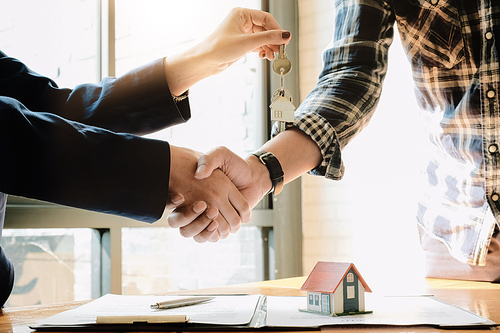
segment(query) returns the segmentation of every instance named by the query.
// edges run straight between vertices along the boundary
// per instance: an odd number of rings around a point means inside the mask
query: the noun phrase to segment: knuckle
[[[249,215],[250,217],[251,213],[251,208],[249,203],[245,201],[243,204],[242,210],[244,214]]]
[[[226,153],[230,150],[226,147],[224,146],[220,146],[216,147],[215,151],[222,154]]]
[[[234,14],[241,14],[241,13],[243,10],[244,9],[240,7],[236,7],[232,9],[231,9],[230,13],[231,12]]]

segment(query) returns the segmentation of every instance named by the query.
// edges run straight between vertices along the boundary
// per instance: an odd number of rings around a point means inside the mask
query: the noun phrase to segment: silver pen
[[[193,297],[183,298],[172,300],[167,301],[159,302],[150,306],[150,308],[154,310],[163,309],[168,309],[186,306],[193,305],[201,303],[206,302],[215,298],[216,297],[209,297],[200,296],[196,297]]]

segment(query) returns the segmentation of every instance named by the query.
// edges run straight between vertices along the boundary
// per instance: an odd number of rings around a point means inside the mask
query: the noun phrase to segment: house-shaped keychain
[[[287,123],[294,123],[294,115],[295,107],[291,101],[284,94],[280,94],[272,103],[270,106],[271,110],[271,121],[279,121]]]
[[[300,289],[307,291],[307,309],[299,309],[303,311],[318,313],[333,316],[349,315],[371,313],[372,311],[365,310],[365,292],[372,292],[353,263],[333,262],[325,262],[319,261],[311,272],[303,285]]]

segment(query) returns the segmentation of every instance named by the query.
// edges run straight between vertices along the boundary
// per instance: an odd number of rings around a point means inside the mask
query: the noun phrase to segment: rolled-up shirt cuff
[[[296,113],[295,117],[294,126],[299,129],[311,138],[318,146],[321,152],[323,158],[321,163],[319,165],[308,172],[313,175],[323,176],[329,179],[339,180],[343,177],[344,167],[341,158],[341,151],[340,146],[335,129],[331,125],[325,118],[318,114],[312,113]],[[273,136],[278,133],[276,124],[274,124],[272,131]]]

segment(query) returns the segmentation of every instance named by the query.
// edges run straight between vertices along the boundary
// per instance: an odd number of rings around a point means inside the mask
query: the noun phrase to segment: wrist
[[[282,190],[284,183],[284,174],[280,163],[273,153],[264,151],[259,151],[253,154],[263,166],[265,166],[268,172],[267,173],[268,177],[262,177],[265,179],[269,179],[271,182],[271,189],[267,192],[277,196]]]
[[[186,179],[191,177],[195,172],[197,166],[197,162],[199,157],[197,152],[189,149],[170,145],[170,160],[169,191],[177,193],[181,193],[180,190],[182,185],[186,183]]]
[[[262,196],[268,193],[272,188],[272,184],[269,171],[265,165],[261,163],[258,157],[254,155],[250,155],[246,159],[251,168],[252,172],[252,177],[254,185],[255,184],[260,188],[262,192]]]
[[[164,58],[164,67],[166,78],[170,91],[173,96],[180,96],[184,93],[196,83],[211,75],[211,74],[208,68],[204,63],[204,56],[194,48],[191,48],[179,54]]]

